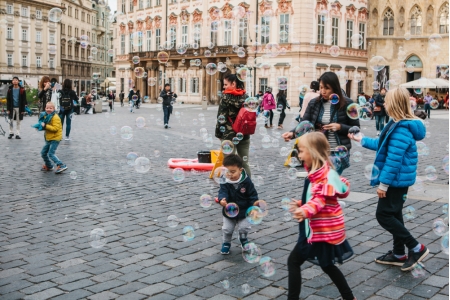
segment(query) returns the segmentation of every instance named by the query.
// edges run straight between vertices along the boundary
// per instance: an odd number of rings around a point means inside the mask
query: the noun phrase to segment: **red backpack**
[[[247,108],[242,107],[239,111],[239,112],[234,122],[233,122],[230,117],[230,123],[231,121],[233,131],[237,133],[241,133],[244,135],[250,135],[255,133],[256,127],[256,112],[251,112],[246,109]]]

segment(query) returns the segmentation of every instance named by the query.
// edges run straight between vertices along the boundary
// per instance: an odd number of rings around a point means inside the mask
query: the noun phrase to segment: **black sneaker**
[[[13,139],[11,138],[15,135],[13,134],[9,134],[8,139]]]
[[[402,259],[397,258],[394,254],[393,251],[389,251],[388,253],[376,258],[375,261],[376,262],[382,264],[388,265],[403,266],[407,259],[406,257]]]
[[[17,134],[15,138],[17,139],[21,139],[22,138],[18,135]]]
[[[426,246],[422,245],[422,250],[416,253],[413,251],[409,251],[408,254],[408,258],[406,262],[402,265],[401,270],[404,271],[409,271],[412,269],[420,262],[429,254],[429,250]]]
[[[241,244],[241,248],[244,248],[245,244],[247,244],[249,242],[247,238],[243,239],[239,239]]]

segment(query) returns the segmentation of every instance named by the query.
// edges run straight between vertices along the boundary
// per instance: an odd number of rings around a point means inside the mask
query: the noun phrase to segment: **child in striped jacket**
[[[301,265],[307,260],[321,267],[337,287],[343,300],[355,300],[353,294],[342,272],[336,267],[334,263],[342,263],[353,255],[353,250],[345,238],[345,229],[343,212],[337,198],[346,198],[349,193],[349,182],[344,178],[340,177],[333,167],[329,157],[330,153],[330,147],[325,135],[319,132],[313,132],[301,136],[297,144],[298,158],[302,161],[309,172],[305,182],[301,201],[292,201],[290,208],[294,218],[299,221],[299,239],[288,259],[288,300],[298,300],[301,290]]]

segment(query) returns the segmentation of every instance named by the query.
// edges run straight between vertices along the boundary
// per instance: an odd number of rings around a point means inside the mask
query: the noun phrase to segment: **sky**
[[[117,0],[108,0],[108,3],[111,9],[112,13],[115,11],[117,11]]]

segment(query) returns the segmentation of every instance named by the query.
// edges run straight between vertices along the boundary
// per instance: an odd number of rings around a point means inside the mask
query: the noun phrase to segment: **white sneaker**
[[[69,136],[67,136],[63,139],[66,141],[70,141],[70,140]]]
[[[378,132],[377,130],[377,136],[381,135],[380,134],[379,130]]]

